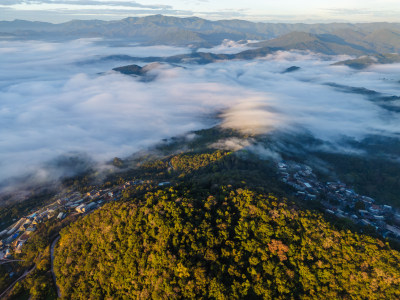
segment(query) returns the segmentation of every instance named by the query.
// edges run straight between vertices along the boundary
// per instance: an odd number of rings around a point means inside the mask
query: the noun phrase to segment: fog
[[[310,53],[282,52],[252,61],[231,61],[215,63],[203,66],[195,65],[167,66],[153,70],[156,80],[147,82],[111,71],[115,67],[127,64],[122,61],[98,60],[101,56],[125,54],[135,56],[185,53],[188,49],[159,46],[146,48],[134,46],[112,47],[91,38],[62,43],[0,41],[0,66],[3,71],[0,75],[0,181],[39,170],[58,157],[75,153],[89,157],[95,162],[103,162],[116,156],[124,157],[153,145],[162,139],[217,125],[252,134],[272,133],[276,131],[307,132],[321,139],[333,143],[345,136],[360,139],[370,134],[393,136],[399,135],[399,115],[380,106],[363,95],[345,93],[325,84],[330,83],[366,88],[394,96],[399,89],[399,65],[371,67],[363,71],[356,71],[346,67],[330,65],[347,57],[327,57]],[[301,67],[295,72],[283,73],[288,67],[295,66]],[[231,143],[233,148],[238,145],[249,146],[244,142]]]
[[[198,52],[202,52],[220,54],[233,54],[241,52],[246,50],[253,49],[253,47],[248,46],[248,44],[253,43],[260,42],[255,40],[242,41],[238,42],[230,40],[225,39],[222,43],[221,45],[216,46],[209,48],[202,48],[198,49]]]

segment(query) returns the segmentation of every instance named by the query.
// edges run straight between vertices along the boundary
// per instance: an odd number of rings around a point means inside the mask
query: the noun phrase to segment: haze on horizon
[[[156,0],[137,1],[117,0],[2,0],[0,4],[0,20],[7,20],[22,19],[34,21],[45,21],[55,23],[59,23],[77,19],[87,19],[114,20],[132,16],[138,17],[157,14],[180,17],[199,17],[212,20],[229,19],[238,19],[261,22],[283,22],[292,23],[296,22],[311,23],[344,22],[398,22],[400,13],[400,2],[396,0],[383,0],[379,1],[369,0],[351,0],[323,1],[311,0],[299,1],[295,0],[269,1],[251,0],[244,2],[234,2],[226,0],[187,0],[183,1],[175,0],[160,1]]]

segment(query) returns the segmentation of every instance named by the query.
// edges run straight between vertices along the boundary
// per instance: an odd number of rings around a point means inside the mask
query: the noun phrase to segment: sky
[[[240,19],[263,22],[303,22],[307,23],[346,22],[400,22],[400,1],[396,0],[338,0],[334,1],[320,0],[279,0],[253,0],[241,1],[219,0],[146,0],[133,1],[125,0],[0,0],[0,20],[9,20],[20,19],[58,23],[76,19],[92,19],[111,20],[120,19],[131,16],[142,16],[158,14],[181,17],[190,17],[195,16],[211,20],[228,19]]]

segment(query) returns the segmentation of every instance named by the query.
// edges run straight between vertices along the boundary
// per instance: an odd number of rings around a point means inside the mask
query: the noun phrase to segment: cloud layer
[[[331,82],[346,85],[364,87],[383,93],[393,94],[398,90],[400,65],[373,67],[363,72],[357,72],[345,67],[331,67],[331,63],[343,57],[323,57],[308,53],[278,53],[259,60],[223,62],[202,66],[193,65],[167,66],[152,71],[158,76],[154,82],[142,82],[136,78],[106,71],[124,64],[120,61],[98,61],[99,56],[118,54],[139,56],[145,52],[152,56],[161,52],[180,53],[188,50],[162,47],[139,48],[134,46],[121,48],[99,45],[98,40],[78,40],[66,43],[18,42],[0,42],[0,68],[7,71],[0,74],[0,181],[34,170],[48,161],[69,153],[84,153],[97,161],[103,161],[116,156],[125,156],[152,145],[160,140],[217,124],[249,133],[259,134],[275,131],[306,131],[324,140],[334,141],[346,136],[359,139],[369,134],[399,135],[399,117],[397,113],[387,111],[361,95],[344,93],[325,84]],[[294,64],[301,69],[292,73],[281,73]]]

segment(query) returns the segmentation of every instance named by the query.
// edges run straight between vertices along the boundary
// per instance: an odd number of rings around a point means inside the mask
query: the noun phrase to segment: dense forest
[[[94,174],[90,173],[64,180],[63,184],[69,189],[85,193],[93,189],[122,187],[119,202],[112,201],[85,216],[72,214],[61,222],[50,220],[40,224],[19,255],[23,262],[19,263],[19,270],[36,265],[36,270],[15,286],[8,299],[52,299],[56,298],[49,265],[49,245],[60,232],[61,238],[55,254],[55,272],[64,299],[165,299],[189,298],[244,299],[354,299],[400,299],[400,260],[399,245],[390,240],[377,239],[375,230],[325,213],[319,201],[303,201],[295,197],[295,190],[278,179],[274,160],[261,158],[251,151],[243,150],[235,152],[205,148],[195,151],[179,152],[182,143],[166,142],[154,153],[123,160],[116,158],[111,162],[119,171],[110,174],[99,185]],[[322,158],[344,169],[351,156],[336,164],[337,153]],[[218,132],[208,130],[203,132],[206,141],[218,139]],[[187,145],[192,150],[203,142],[201,134]],[[369,181],[376,177],[368,172],[360,180]],[[352,170],[356,173],[362,170],[361,164],[355,163]],[[3,284],[7,286],[9,280],[5,276]],[[23,205],[14,211],[24,211]],[[135,184],[124,185],[129,180]]]
[[[143,198],[117,203],[112,203],[62,230],[60,243],[56,251],[55,269],[62,291],[63,297],[77,299],[149,299],[205,298],[226,299],[242,298],[265,299],[330,299],[345,298],[394,299],[400,297],[400,254],[378,239],[335,229],[317,213],[301,210],[293,204],[270,195],[257,193],[250,190],[219,187],[217,191],[207,196],[199,196],[195,190],[178,186],[147,193]]]

